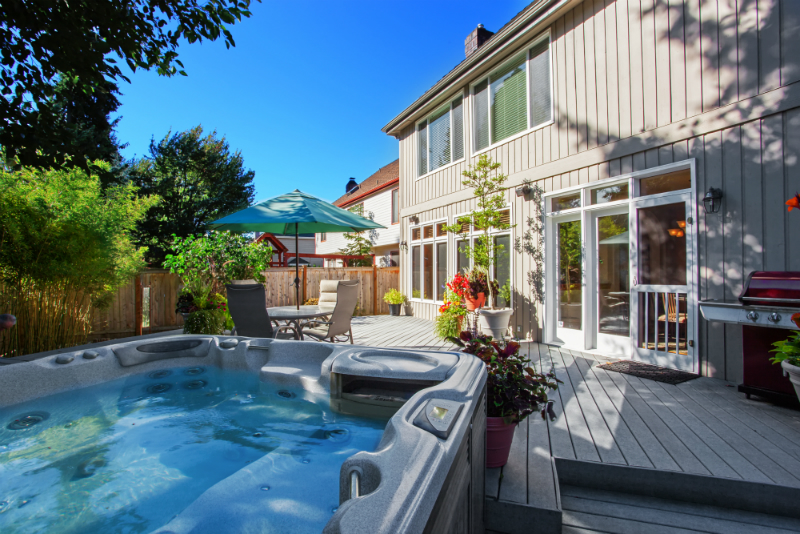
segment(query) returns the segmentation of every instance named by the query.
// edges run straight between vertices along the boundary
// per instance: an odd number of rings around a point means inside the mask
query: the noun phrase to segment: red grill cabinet
[[[700,301],[700,310],[706,320],[742,325],[743,343],[743,383],[737,388],[748,396],[755,395],[775,401],[800,407],[792,385],[788,378],[783,376],[781,367],[770,362],[772,343],[787,338],[790,330],[798,330],[791,320],[792,314],[800,312],[800,272],[766,271],[754,271],[747,276],[743,290],[736,303],[728,303],[712,300]]]

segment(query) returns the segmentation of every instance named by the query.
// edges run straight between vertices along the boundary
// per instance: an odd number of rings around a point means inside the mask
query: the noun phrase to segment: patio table
[[[325,317],[331,315],[332,309],[311,305],[301,305],[298,310],[295,306],[286,306],[272,307],[266,308],[271,321],[285,321],[294,324],[300,340],[304,339],[302,332],[301,321],[309,319]]]

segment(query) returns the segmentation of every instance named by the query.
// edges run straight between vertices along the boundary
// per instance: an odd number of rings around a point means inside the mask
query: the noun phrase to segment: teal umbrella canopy
[[[309,194],[296,190],[292,192],[269,199],[211,223],[210,227],[216,230],[225,230],[237,232],[267,232],[284,235],[289,235],[298,233],[347,232],[360,231],[385,227],[373,221],[319,199]]]

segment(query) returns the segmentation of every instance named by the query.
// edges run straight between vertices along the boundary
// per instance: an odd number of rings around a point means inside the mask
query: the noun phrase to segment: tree
[[[254,171],[244,169],[241,152],[232,153],[225,138],[218,139],[215,131],[203,138],[203,128],[199,126],[187,131],[174,134],[170,132],[160,142],[150,141],[149,157],[130,163],[129,179],[143,195],[157,195],[163,200],[148,211],[147,216],[137,229],[137,238],[140,245],[148,247],[147,260],[160,266],[171,249],[174,237],[200,236],[206,232],[210,222],[247,207],[254,199]]]
[[[372,252],[372,243],[370,239],[364,236],[364,232],[345,233],[344,237],[348,242],[343,248],[339,249],[339,253],[345,255],[370,255]],[[366,259],[360,259],[344,260],[348,266],[372,266],[373,262],[371,257]],[[357,204],[348,210],[358,215],[364,217],[364,213],[363,204]]]
[[[52,107],[59,75],[77,80],[76,89],[89,99],[105,91],[105,83],[130,80],[123,74],[117,59],[125,62],[132,71],[155,68],[161,76],[186,75],[177,53],[178,44],[183,38],[190,43],[223,37],[227,47],[236,45],[227,26],[250,16],[250,0],[99,0],[36,0],[4,0],[0,9],[0,91],[0,143],[12,159],[19,155],[24,160],[34,159],[38,148],[49,154],[63,143],[58,128],[47,129],[42,127],[59,115]]]

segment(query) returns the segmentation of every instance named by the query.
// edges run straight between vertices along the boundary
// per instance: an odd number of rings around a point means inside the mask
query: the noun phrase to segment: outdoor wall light
[[[703,203],[704,207],[706,213],[715,213],[720,210],[722,205],[721,201],[723,197],[723,194],[721,189],[711,187],[706,193],[703,199]]]
[[[515,191],[517,197],[521,197],[530,193],[532,189],[531,188],[529,184],[524,184],[524,185],[516,188]]]
[[[417,215],[413,215],[409,217],[409,221],[413,223],[414,224],[418,224],[419,222],[419,218]]]
[[[406,251],[408,250],[408,245],[406,241],[401,241],[399,244],[400,249],[402,249]]]

